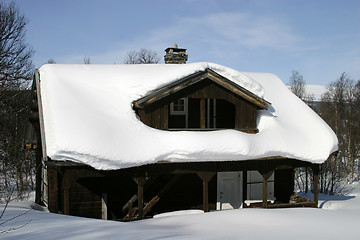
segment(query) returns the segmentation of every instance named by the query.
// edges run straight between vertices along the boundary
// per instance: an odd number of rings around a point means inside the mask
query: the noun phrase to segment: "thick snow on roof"
[[[98,169],[117,169],[164,161],[182,162],[244,160],[275,156],[287,157],[317,163],[325,161],[332,152],[337,150],[337,138],[328,125],[299,99],[291,93],[279,78],[273,74],[253,73],[243,73],[220,65],[209,63],[178,64],[160,64],[138,65],[44,65],[39,70],[47,156],[54,160],[68,160],[87,164]],[[236,130],[200,131],[169,131],[153,129],[140,121],[132,108],[132,102],[158,88],[206,68],[209,68],[266,100],[272,103],[269,109],[260,111],[258,122],[259,134],[248,134]]]

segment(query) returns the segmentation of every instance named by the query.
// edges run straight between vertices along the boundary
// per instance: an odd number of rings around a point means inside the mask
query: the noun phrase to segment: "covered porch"
[[[62,212],[66,214],[84,216],[82,213],[86,212],[86,204],[90,206],[93,212],[90,217],[128,221],[146,218],[163,211],[173,211],[191,208],[201,208],[205,212],[216,210],[216,192],[219,187],[216,180],[218,172],[227,172],[242,171],[242,207],[278,208],[283,207],[318,207],[318,197],[319,165],[293,159],[279,158],[262,159],[241,161],[170,163],[165,162],[124,169],[107,171],[96,170],[90,167],[70,162],[47,161],[47,167],[53,177],[49,179],[49,199],[51,204],[48,209],[53,212]],[[313,172],[314,199],[301,202],[289,201],[293,191],[293,175],[290,175],[296,167],[310,167]],[[247,179],[246,172],[257,170],[262,175],[262,198],[260,202],[254,202],[246,205],[247,195]],[[275,190],[276,201],[268,201],[268,178],[276,171]],[[82,192],[82,198],[78,194]],[[75,197],[77,202],[73,203]]]

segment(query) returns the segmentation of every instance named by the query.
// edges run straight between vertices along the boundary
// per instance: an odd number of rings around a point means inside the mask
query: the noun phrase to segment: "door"
[[[218,172],[217,175],[217,210],[236,209],[240,208],[242,205],[242,172]]]

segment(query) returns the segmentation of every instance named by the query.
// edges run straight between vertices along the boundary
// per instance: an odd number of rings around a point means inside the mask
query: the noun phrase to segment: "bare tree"
[[[28,87],[28,82],[32,79],[33,69],[33,65],[31,59],[33,51],[25,41],[25,36],[27,20],[20,12],[13,2],[8,5],[0,1],[0,179],[0,195],[10,189],[16,188],[16,193],[21,193],[24,189],[29,187],[25,178],[33,174],[25,171],[29,170],[31,173],[34,169],[34,164],[27,158],[26,153],[22,145],[23,135],[25,131],[25,125],[28,115],[27,110],[30,95],[26,88]]]
[[[83,60],[84,62],[84,64],[91,64],[91,60],[90,57],[86,57],[86,55]]]
[[[3,89],[17,88],[27,80],[31,80],[33,68],[33,65],[31,59],[33,52],[32,48],[28,46],[25,41],[25,28],[28,21],[24,16],[20,14],[19,10],[13,2],[8,5],[0,1],[0,94]]]
[[[56,61],[52,58],[50,58],[47,63],[50,64],[56,64]]]
[[[344,182],[352,183],[353,179],[359,178],[359,172],[358,168],[360,139],[359,140],[360,130],[360,126],[359,122],[360,114],[360,108],[359,89],[353,80],[346,73],[342,73],[338,79],[330,84],[326,93],[322,96],[322,100],[319,105],[319,114],[332,128],[338,136],[339,144],[339,150],[337,155],[333,157],[323,164],[322,171],[322,177],[324,180],[323,188],[333,194],[339,186],[339,183]]]
[[[160,58],[157,54],[157,53],[149,49],[148,49],[143,48],[138,51],[129,51],[125,60],[124,61],[125,64],[150,64],[159,63],[160,59]]]
[[[293,70],[292,73],[292,74],[289,79],[290,80],[289,84],[290,86],[290,90],[297,96],[301,99],[303,100],[305,97],[305,82],[302,75],[297,71]]]
[[[357,144],[356,143],[355,150],[355,154],[357,161],[357,181],[360,181],[360,120],[359,122],[360,116],[360,80],[358,80],[355,86],[354,91],[354,98],[355,98],[354,102],[354,106],[356,106],[355,110],[354,119],[356,119],[355,124],[355,126],[354,126],[358,134],[355,134],[355,140]]]

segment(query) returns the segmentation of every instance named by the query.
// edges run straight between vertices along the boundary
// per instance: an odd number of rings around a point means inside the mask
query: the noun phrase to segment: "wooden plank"
[[[132,207],[133,203],[138,199],[138,195],[136,194],[134,194],[128,202],[123,206],[122,211],[125,212]],[[156,175],[153,176],[147,180],[144,186],[144,191],[145,191],[154,183],[158,176]]]
[[[58,188],[58,180],[57,167],[55,166],[51,166],[53,167],[48,167],[49,183],[49,198],[48,207],[50,212],[52,212],[57,213],[59,208],[58,203],[58,197],[59,193]]]
[[[263,177],[263,188],[262,199],[263,197],[262,201],[263,199],[262,204],[262,208],[267,208],[268,203],[267,200],[268,186],[268,182],[267,178]]]
[[[241,172],[243,172],[243,194],[242,192],[243,196],[242,198],[243,200],[243,206],[247,205],[245,203],[245,202],[247,199],[247,172],[246,170]]]
[[[209,193],[208,188],[208,181],[203,181],[203,208],[204,212],[209,212],[209,204],[208,197]]]
[[[168,105],[164,105],[162,108],[162,125],[161,129],[168,129],[168,118],[169,112],[168,114],[169,108],[168,110]]]
[[[69,201],[69,190],[70,186],[69,185],[65,185],[64,187],[63,198],[63,208],[64,214],[68,215],[69,213],[70,204]]]
[[[313,201],[309,202],[305,202],[293,203],[276,203],[268,204],[267,208],[285,208],[302,207],[317,207],[316,203]]]
[[[263,188],[262,197],[263,199],[262,204],[262,208],[267,208],[268,204],[268,198],[267,200],[268,190],[268,178],[272,175],[273,171],[274,170],[270,170],[262,169],[260,171],[258,170],[262,176],[263,178]]]
[[[144,205],[144,192],[143,190],[145,182],[145,177],[139,177],[138,179],[137,177],[138,189],[138,209],[139,219],[143,219],[144,215],[143,211]]]
[[[313,165],[312,170],[313,170],[314,180],[314,203],[317,208],[318,206],[318,200],[319,184],[319,165],[315,164],[317,165]]]
[[[203,97],[200,101],[200,128],[204,128],[202,129],[206,128],[206,117],[205,104],[205,100]]]

